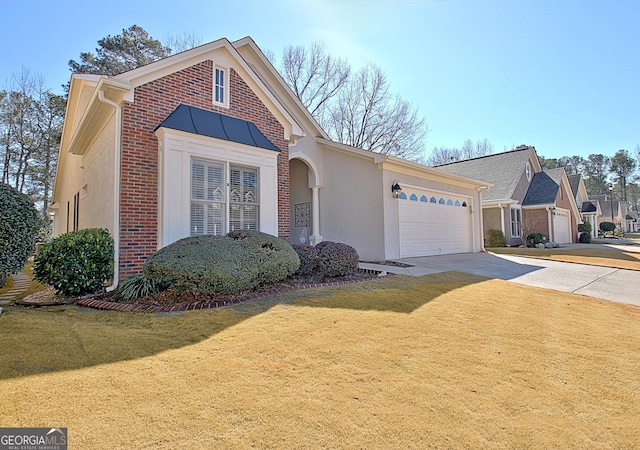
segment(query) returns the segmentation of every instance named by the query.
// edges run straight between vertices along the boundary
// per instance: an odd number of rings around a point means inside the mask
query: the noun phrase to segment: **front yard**
[[[68,427],[70,448],[589,448],[634,448],[640,440],[640,365],[637,357],[640,346],[640,308],[452,272],[416,278],[397,276],[358,284],[290,293],[229,308],[165,316],[94,311],[71,306],[30,310],[9,307],[0,317],[3,344],[0,350],[0,416],[4,427]]]

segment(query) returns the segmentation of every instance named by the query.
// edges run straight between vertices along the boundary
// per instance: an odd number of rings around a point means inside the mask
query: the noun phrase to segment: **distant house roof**
[[[162,127],[210,137],[280,152],[279,148],[274,145],[257,127],[254,123],[195,107],[180,104],[163,122],[159,124],[156,130]]]
[[[493,187],[487,191],[482,193],[482,200],[486,202],[510,199],[514,192],[525,168],[526,164],[530,157],[533,147],[523,146],[514,150],[502,153],[436,166],[440,170],[454,174],[493,183]]]
[[[552,204],[555,202],[562,178],[562,174],[564,173],[564,169],[560,168],[536,173],[533,178],[523,201],[523,206],[529,205],[548,204]]]
[[[574,199],[576,197],[579,186],[581,175],[579,174],[567,174],[568,179]]]
[[[592,212],[597,212],[597,207],[594,201],[587,201],[582,203],[581,208],[581,212],[585,213]]]

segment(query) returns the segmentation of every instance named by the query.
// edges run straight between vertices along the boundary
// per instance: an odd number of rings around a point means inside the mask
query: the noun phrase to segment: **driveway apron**
[[[640,306],[640,272],[630,270],[545,260],[508,255],[500,255],[489,253],[467,253],[460,254],[407,258],[396,261],[414,266],[407,268],[385,266],[381,269],[391,273],[400,273],[417,276],[446,271],[458,271],[538,287],[584,295],[607,300],[632,304]]]

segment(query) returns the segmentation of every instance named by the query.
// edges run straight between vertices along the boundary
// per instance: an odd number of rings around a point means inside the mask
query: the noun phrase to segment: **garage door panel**
[[[554,235],[554,241],[557,243],[568,243],[572,242],[571,237],[570,219],[570,215],[569,211],[556,209],[553,213]]]
[[[433,193],[426,191],[416,192],[417,198],[437,198],[436,203],[403,199],[399,203],[400,237],[400,257],[406,257],[468,252],[472,250],[471,239],[471,216],[467,206],[468,200],[461,197]],[[444,198],[444,204],[439,203],[440,198]]]

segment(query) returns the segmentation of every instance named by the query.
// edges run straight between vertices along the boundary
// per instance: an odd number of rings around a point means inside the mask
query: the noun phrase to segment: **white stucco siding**
[[[343,242],[354,247],[362,260],[380,260],[384,258],[384,217],[382,171],[368,158],[363,158],[338,151],[326,150],[322,172],[323,186],[320,190],[320,230],[324,240]]]
[[[261,231],[278,236],[277,152],[167,129],[160,129],[157,133],[159,137],[159,203],[158,207],[159,221],[159,248],[190,235],[191,175],[191,162],[193,158],[223,163],[227,170],[230,164],[258,169],[259,218],[258,223]]]
[[[107,228],[113,235],[114,229],[114,171],[115,149],[115,115],[98,134],[83,156],[67,153],[62,155],[63,163],[56,176],[58,177],[55,201],[58,205],[58,209],[54,219],[54,229],[55,235],[64,234],[67,230],[67,220],[69,224],[69,231],[73,230],[73,206],[74,196],[79,194],[78,223],[80,229],[87,228]]]

